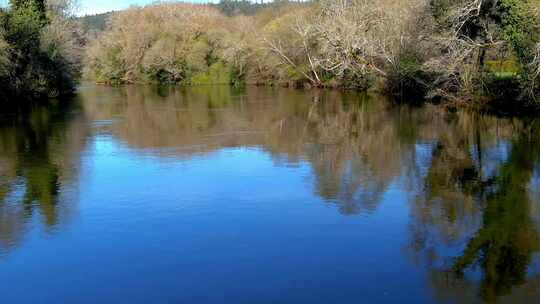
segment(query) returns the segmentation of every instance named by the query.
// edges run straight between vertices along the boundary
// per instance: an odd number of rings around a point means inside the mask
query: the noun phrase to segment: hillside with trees
[[[83,30],[88,33],[89,32],[100,32],[105,30],[109,19],[112,16],[113,12],[106,12],[108,13],[104,13],[92,15],[88,15],[81,17],[78,18]]]
[[[151,82],[191,84],[258,84],[303,87],[334,87],[363,90],[376,87],[398,97],[407,99],[418,98],[439,102],[470,104],[488,103],[509,110],[536,107],[539,97],[540,53],[539,0],[330,0],[311,2],[276,2],[269,5],[227,0],[217,5],[201,5],[169,3],[132,8],[112,15],[108,29],[89,45],[86,60],[86,74],[101,83],[144,83]]]

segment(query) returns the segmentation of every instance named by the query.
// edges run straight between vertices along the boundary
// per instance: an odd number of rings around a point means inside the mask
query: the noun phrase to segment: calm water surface
[[[76,100],[68,106],[35,107],[29,113],[0,115],[0,292],[2,303],[413,303],[539,303],[540,297],[540,124],[534,120],[503,119],[466,112],[447,113],[430,106],[419,108],[390,105],[380,97],[350,94],[250,87],[240,90],[223,87],[175,88],[128,87],[116,88],[83,85]]]

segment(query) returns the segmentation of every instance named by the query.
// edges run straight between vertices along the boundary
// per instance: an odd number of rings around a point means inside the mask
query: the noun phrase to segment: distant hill
[[[214,6],[227,16],[244,15],[248,16],[257,14],[261,10],[269,8],[275,8],[283,6],[290,4],[308,4],[315,0],[277,0],[269,1],[247,0],[221,0],[216,4],[209,3],[210,6]]]
[[[220,0],[217,4],[209,3],[208,5],[215,7],[227,16],[242,15],[253,15],[263,9],[282,6],[291,3],[308,3],[311,1],[285,0],[275,0],[270,2],[242,0]],[[81,21],[83,28],[87,33],[92,32],[100,32],[106,30],[107,20],[115,13],[111,11],[106,13],[82,16],[77,19]],[[540,0],[533,0],[536,1],[540,1]]]
[[[222,13],[228,16],[241,15],[254,15],[260,10],[264,8],[272,6],[275,3],[271,2],[261,3],[245,0],[222,0],[216,4],[209,4],[219,9]]]
[[[106,29],[107,21],[111,16],[112,16],[113,12],[108,12],[106,13],[98,14],[94,15],[90,15],[79,17],[78,20],[82,22],[81,23],[85,32],[98,32],[102,31]]]

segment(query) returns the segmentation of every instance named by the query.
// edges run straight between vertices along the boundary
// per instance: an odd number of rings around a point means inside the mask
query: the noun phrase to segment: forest
[[[1,11],[0,70],[3,100],[10,100],[9,96],[56,97],[74,92],[79,78],[106,84],[157,83],[188,85],[206,85],[213,84],[286,86],[300,88],[329,88],[355,90],[376,90],[407,102],[425,101],[450,105],[491,107],[506,113],[540,109],[540,0],[321,0],[304,2],[278,1],[267,3],[225,0],[217,4],[190,4],[178,2],[164,2],[86,18],[75,18],[70,1],[12,0],[10,7]]]

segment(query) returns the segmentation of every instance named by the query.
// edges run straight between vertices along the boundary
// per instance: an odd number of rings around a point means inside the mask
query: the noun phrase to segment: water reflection
[[[529,191],[539,159],[540,137],[537,121],[503,120],[462,113],[450,118],[445,124],[450,130],[439,135],[433,148],[431,161],[425,177],[425,191],[416,197],[412,206],[411,244],[409,249],[431,269],[432,284],[441,298],[462,302],[475,302],[475,295],[484,303],[495,303],[499,298],[511,302],[538,299],[538,292],[529,293],[524,297],[520,291],[525,283],[539,281],[530,275],[539,269],[530,269],[534,254],[540,250],[540,242],[537,218],[533,212],[539,203]],[[478,291],[474,291],[476,281],[480,282]]]
[[[132,147],[161,155],[172,153],[176,157],[187,157],[212,152],[225,147],[259,147],[271,155],[277,164],[297,165],[302,161],[307,161],[312,168],[316,194],[329,202],[336,203],[344,214],[374,211],[388,187],[400,174],[405,162],[409,161],[413,151],[419,115],[411,109],[393,109],[386,103],[367,95],[347,94],[331,91],[313,91],[309,92],[251,87],[241,90],[224,87],[209,89],[205,87],[189,89],[176,88],[160,89],[129,87],[121,89],[102,88],[82,91],[83,99],[91,101],[85,103],[85,112],[94,120],[119,122],[104,127]]]
[[[76,183],[77,172],[82,150],[85,144],[86,128],[83,120],[72,113],[74,104],[67,108],[63,103],[52,107],[36,106],[23,113],[12,113],[3,115],[0,120],[0,253],[4,252],[19,242],[30,224],[41,221],[46,231],[53,231],[61,220],[66,220],[75,202],[64,202],[72,193],[61,191],[66,184],[72,185]]]
[[[537,120],[502,119],[461,110],[452,114],[431,105],[420,108],[392,105],[380,97],[364,94],[248,87],[240,89],[226,87],[162,88],[129,86],[120,88],[83,86],[74,108],[36,107],[28,114],[3,118],[0,128],[0,247],[6,250],[19,243],[36,222],[44,223],[45,231],[53,231],[71,218],[79,200],[76,188],[89,180],[79,180],[82,162],[87,152],[89,158],[95,157],[96,143],[104,138],[121,143],[126,150],[114,150],[116,159],[150,156],[151,162],[190,163],[193,159],[206,160],[212,165],[212,155],[240,148],[256,152],[257,157],[269,156],[274,167],[295,169],[308,168],[309,172],[298,171],[313,197],[309,202],[331,206],[329,214],[336,215],[336,209],[349,221],[367,220],[368,216],[375,217],[383,209],[408,210],[406,218],[390,219],[385,224],[390,226],[407,225],[401,234],[389,241],[396,251],[403,247],[403,259],[425,273],[425,281],[417,283],[428,285],[437,302],[506,302],[535,301],[540,297],[540,212],[540,127]],[[133,206],[123,205],[122,212],[141,211]],[[368,237],[374,241],[380,235],[374,230]],[[126,192],[127,200],[137,201],[137,197]],[[155,206],[144,206],[151,212]],[[404,277],[403,272],[391,276]],[[97,155],[105,159],[111,155]],[[326,233],[333,234],[332,226]],[[314,240],[319,232],[313,231]]]

